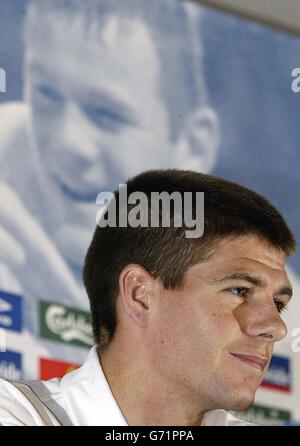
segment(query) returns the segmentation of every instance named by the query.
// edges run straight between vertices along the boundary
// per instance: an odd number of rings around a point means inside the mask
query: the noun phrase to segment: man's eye
[[[287,307],[287,303],[285,303],[280,301],[274,300],[274,303],[277,309],[278,313],[280,313],[284,311]]]
[[[249,291],[249,288],[245,287],[233,287],[228,289],[228,291],[229,291],[236,295],[243,297],[247,295]]]
[[[98,126],[103,129],[107,131],[116,131],[120,129],[124,125],[128,124],[128,121],[126,117],[119,113],[108,109],[104,107],[94,106],[88,106],[90,105],[84,107],[84,110],[87,116]]]
[[[38,93],[50,101],[58,103],[63,101],[63,97],[61,96],[59,92],[52,88],[48,86],[44,85],[39,85],[36,89]]]

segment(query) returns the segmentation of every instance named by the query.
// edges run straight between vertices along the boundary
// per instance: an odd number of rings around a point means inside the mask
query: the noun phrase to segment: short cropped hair
[[[177,227],[173,224],[168,227],[108,227],[101,227],[97,225],[85,259],[83,271],[83,279],[90,303],[94,338],[99,348],[103,350],[113,339],[117,325],[116,302],[119,292],[119,275],[127,264],[136,263],[141,265],[156,278],[159,278],[166,289],[180,288],[184,283],[185,274],[189,267],[202,261],[210,256],[217,242],[225,238],[233,238],[245,235],[255,235],[270,246],[282,251],[287,255],[295,252],[296,244],[293,234],[279,211],[263,196],[236,183],[214,176],[192,171],[172,169],[168,170],[153,170],[142,173],[127,181],[127,194],[134,192],[143,192],[150,200],[151,192],[179,192],[183,198],[185,192],[204,192],[204,232],[201,238],[185,238],[186,226]],[[118,204],[119,191],[114,191],[115,200]]]
[[[207,93],[204,84],[202,58],[202,46],[200,30],[200,7],[182,0],[54,0],[48,1],[32,0],[28,11],[25,29],[25,39],[27,46],[34,39],[39,39],[43,37],[43,27],[39,25],[40,17],[49,17],[50,24],[62,23],[62,27],[68,29],[72,21],[81,22],[81,28],[84,33],[94,33],[95,39],[99,38],[107,20],[114,15],[122,19],[123,26],[130,25],[135,20],[139,20],[145,24],[150,32],[161,63],[160,88],[161,95],[166,105],[170,119],[170,141],[175,141],[186,118],[198,107],[207,103]]]

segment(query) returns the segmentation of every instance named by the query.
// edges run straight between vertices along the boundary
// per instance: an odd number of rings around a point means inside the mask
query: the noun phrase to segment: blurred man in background
[[[208,107],[201,65],[202,51],[199,33],[199,11],[196,6],[173,0],[136,1],[132,0],[47,1],[41,2],[33,0],[28,11],[25,29],[25,102],[5,104],[0,111],[0,158],[1,166],[0,231],[1,237],[0,270],[0,283],[3,290],[22,293],[28,297],[25,310],[27,328],[37,333],[35,300],[42,298],[80,307],[86,306],[80,277],[85,249],[95,222],[97,208],[95,202],[98,193],[146,168],[180,167],[209,172],[214,165],[218,142],[218,128],[216,114]]]

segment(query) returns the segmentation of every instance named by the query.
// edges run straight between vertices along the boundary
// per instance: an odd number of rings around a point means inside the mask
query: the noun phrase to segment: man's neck
[[[51,177],[44,172],[43,178],[39,178],[39,185],[40,207],[38,214],[44,228],[59,250],[72,269],[77,267],[81,270],[85,253],[91,237],[96,225],[96,214],[98,209],[96,203],[82,203],[74,201],[64,195],[59,189]]]
[[[203,417],[206,410],[201,410],[199,402],[195,396],[182,386],[168,381],[161,376],[146,363],[148,362],[137,353],[134,359],[128,360],[123,360],[125,355],[117,355],[111,351],[109,347],[105,352],[101,353],[101,365],[113,395],[129,425],[134,426],[160,426],[200,426],[203,420]]]

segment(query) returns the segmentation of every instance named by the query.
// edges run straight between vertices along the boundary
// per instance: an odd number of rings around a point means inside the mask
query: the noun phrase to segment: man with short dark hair
[[[19,383],[0,382],[0,423],[5,424],[48,424],[41,417],[40,400],[47,409],[51,424],[96,425],[172,425],[183,426],[218,425],[246,425],[227,411],[245,410],[252,405],[257,390],[269,365],[274,345],[286,335],[288,329],[280,316],[293,294],[284,264],[285,257],[293,252],[296,244],[293,235],[280,213],[262,196],[237,184],[220,178],[191,171],[173,170],[147,171],[127,181],[128,202],[120,206],[120,192],[115,192],[114,199],[102,214],[86,257],[83,276],[91,307],[95,344],[82,368],[65,376],[61,381],[30,382],[25,400]],[[204,193],[204,231],[201,237],[187,238],[185,218],[179,226],[175,202],[169,208],[170,226],[140,224],[135,227],[129,224],[129,216],[135,206],[132,194],[140,193],[152,200],[152,194],[166,193],[170,196],[176,192],[184,199],[187,192],[192,196],[190,215],[197,215],[197,193]],[[111,208],[116,211],[116,225],[103,224]],[[39,401],[30,402],[30,387]],[[128,224],[118,224],[125,211]],[[145,206],[149,216],[153,210],[152,206]],[[19,416],[11,413],[12,403]],[[182,206],[182,213],[188,212],[187,206]],[[139,207],[139,218],[145,210]],[[158,216],[162,216],[163,203]]]

